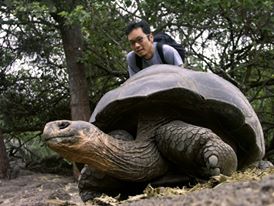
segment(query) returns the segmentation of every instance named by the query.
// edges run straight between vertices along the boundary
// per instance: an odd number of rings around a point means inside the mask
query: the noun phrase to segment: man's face
[[[150,34],[148,35],[143,32],[142,28],[137,28],[133,30],[129,33],[128,38],[129,41],[132,49],[137,55],[146,59],[150,59],[153,55],[153,38],[152,34]]]

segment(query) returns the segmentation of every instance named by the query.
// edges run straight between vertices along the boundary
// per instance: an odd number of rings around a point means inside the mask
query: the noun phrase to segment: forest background
[[[45,159],[57,156],[46,147],[41,140],[41,134],[44,126],[48,121],[60,119],[88,120],[96,104],[102,95],[112,89],[117,87],[128,78],[126,61],[125,57],[130,48],[124,32],[126,25],[134,19],[142,19],[147,20],[155,31],[165,31],[172,35],[186,49],[186,58],[185,67],[190,69],[214,73],[229,81],[239,88],[246,96],[255,110],[262,124],[266,143],[266,158],[274,160],[274,56],[273,43],[274,19],[273,14],[274,2],[270,0],[238,0],[234,1],[218,0],[200,0],[196,1],[188,0],[87,0],[61,0],[57,1],[49,0],[32,1],[22,0],[0,0],[0,7],[0,178],[7,177],[11,161],[20,158],[27,168],[39,164]]]

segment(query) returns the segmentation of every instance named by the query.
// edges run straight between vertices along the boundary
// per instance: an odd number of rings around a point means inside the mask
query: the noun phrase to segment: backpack
[[[167,63],[164,58],[163,49],[163,44],[166,44],[176,49],[181,57],[183,62],[184,62],[185,58],[185,51],[181,44],[179,44],[169,35],[164,32],[159,32],[154,35],[154,42],[157,42],[157,46],[156,47],[160,57],[163,63],[163,64],[167,64]],[[135,53],[136,65],[137,67],[141,69],[143,69],[142,61],[141,57],[140,57],[136,54]]]

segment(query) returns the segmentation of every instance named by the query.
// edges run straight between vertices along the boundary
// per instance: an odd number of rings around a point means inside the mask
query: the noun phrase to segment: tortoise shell
[[[229,82],[218,76],[212,73],[188,70],[177,66],[163,64],[161,65],[154,65],[139,72],[130,78],[119,87],[106,93],[99,101],[90,119],[90,121],[102,130],[108,132],[117,129],[122,129],[126,130],[134,135],[136,131],[138,122],[138,114],[145,108],[157,108],[177,113],[173,119],[179,119],[192,124],[209,128],[229,144],[236,145],[235,149],[237,155],[239,168],[261,159],[264,156],[265,150],[263,133],[261,125],[257,116],[247,99],[239,89]]]

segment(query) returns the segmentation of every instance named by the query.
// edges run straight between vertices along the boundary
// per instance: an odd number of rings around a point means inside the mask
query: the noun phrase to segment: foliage
[[[56,78],[50,76],[50,75],[39,77],[31,76],[30,71],[21,70],[14,76],[10,74],[5,77],[10,86],[4,90],[0,96],[1,114],[4,120],[1,125],[5,132],[10,131],[32,131],[41,130],[44,124],[48,121],[61,118],[69,118],[69,106],[68,85],[59,83]]]
[[[6,131],[27,131],[40,130],[46,121],[58,117],[67,116],[68,112],[64,113],[68,109],[68,101],[69,97],[68,92],[67,75],[64,71],[62,48],[60,48],[60,39],[55,27],[54,23],[48,14],[48,9],[43,6],[39,6],[37,2],[25,5],[23,1],[8,1],[9,4],[1,6],[1,15],[3,20],[1,28],[2,37],[0,41],[2,42],[1,49],[5,61],[2,62],[1,69],[0,96],[1,110],[0,114],[2,118],[1,127]],[[67,107],[64,111],[63,107]],[[63,113],[58,112],[59,109]]]
[[[7,148],[8,149],[10,158],[22,158],[23,160],[26,164],[30,164],[32,162],[36,162],[50,155],[52,155],[52,152],[46,147],[42,147],[43,143],[39,137],[40,136],[40,132],[30,132],[18,133],[12,132],[5,136]]]

